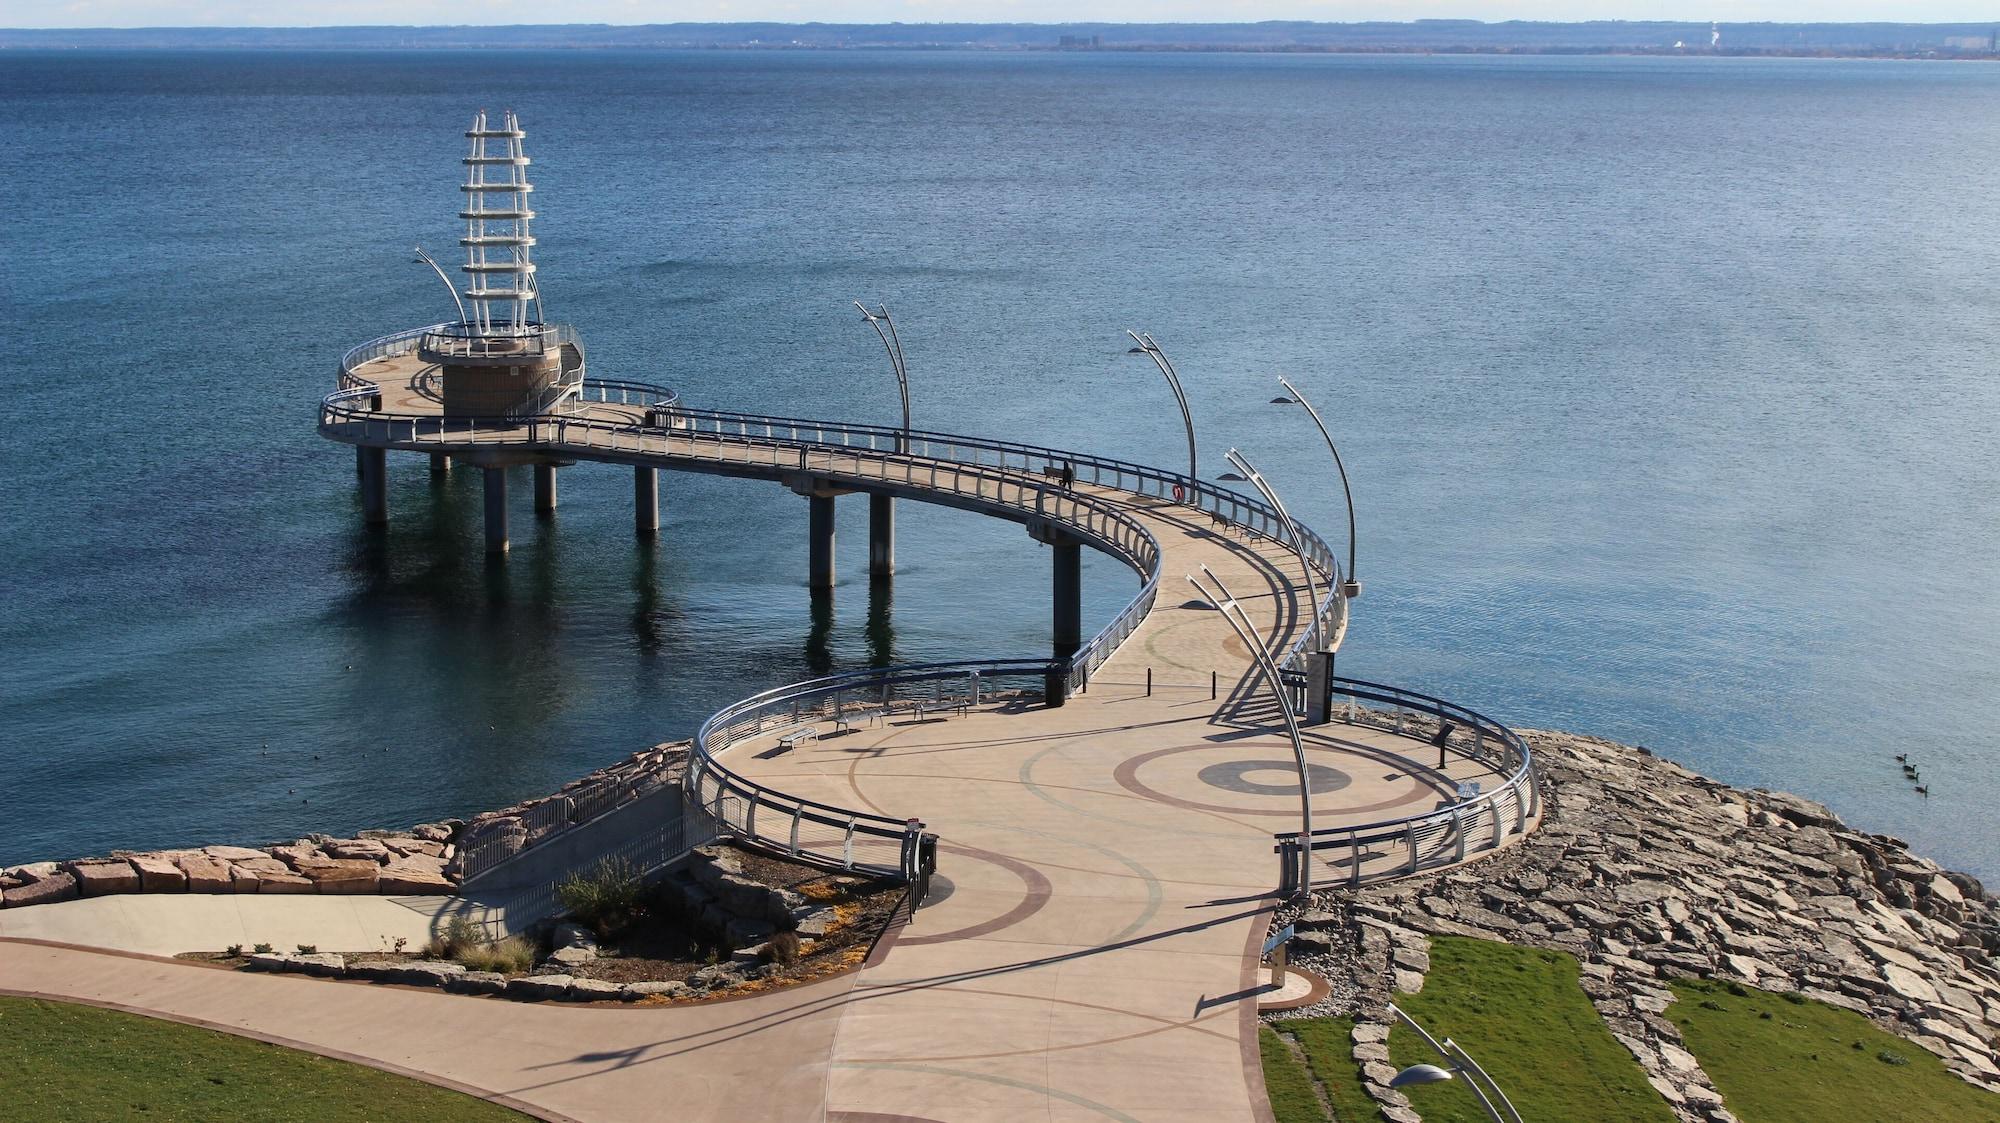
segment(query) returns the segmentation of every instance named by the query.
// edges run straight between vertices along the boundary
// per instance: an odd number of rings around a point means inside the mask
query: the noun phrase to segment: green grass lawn
[[[1721,1091],[1728,1109],[1746,1123],[1814,1123],[1836,1119],[1852,1123],[1897,1123],[1912,1120],[1958,1123],[2000,1122],[2000,1096],[1972,1087],[1946,1070],[1929,1051],[1882,1031],[1857,1014],[1816,1002],[1724,983],[1704,981],[1673,984],[1677,999],[1667,1014],[1682,1030],[1686,1045]]]
[[[1373,1123],[1380,1118],[1374,1104],[1360,1087],[1358,1066],[1352,1060],[1352,1018],[1286,1019],[1263,1029],[1268,1042],[1264,1051],[1266,1082],[1279,1123],[1321,1123],[1328,1118],[1320,1107],[1320,1095],[1325,1095],[1339,1123]],[[1295,1043],[1306,1059],[1303,1068],[1278,1035]],[[1288,1109],[1279,1109],[1280,1088],[1285,1090]],[[1282,1061],[1284,1070],[1274,1078],[1274,1059]]]
[[[0,997],[0,1118],[74,1121],[181,1120],[190,1121],[280,1120],[334,1123],[394,1123],[420,1119],[428,1123],[520,1121],[521,1114],[461,1094],[369,1068],[212,1031],[88,1006]]]
[[[1499,1084],[1526,1120],[1537,1121],[1589,1121],[1593,1123],[1672,1123],[1674,1117],[1630,1053],[1614,1039],[1579,986],[1578,962],[1567,954],[1467,938],[1441,937],[1432,939],[1430,970],[1422,993],[1397,996],[1397,1004],[1440,1040],[1453,1037]],[[1415,1108],[1428,1123],[1487,1123],[1487,1117],[1460,1080],[1406,1089]],[[1417,1033],[1398,1025],[1389,1040],[1392,1063],[1399,1069],[1418,1063],[1445,1064]]]

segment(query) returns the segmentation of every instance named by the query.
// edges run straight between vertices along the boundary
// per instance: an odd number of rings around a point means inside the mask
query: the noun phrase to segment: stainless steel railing
[[[385,356],[409,353],[435,325],[373,340],[342,356],[339,388],[321,402],[320,430],[334,440],[417,449],[446,445],[528,444],[568,453],[641,461],[682,458],[733,465],[771,475],[799,472],[863,486],[885,486],[1022,521],[1047,520],[1125,562],[1141,577],[1141,591],[1067,661],[1006,660],[861,672],[779,688],[727,708],[705,722],[690,759],[687,784],[691,797],[732,829],[812,860],[881,872],[909,871],[920,824],[797,799],[732,773],[714,758],[741,738],[746,719],[754,733],[780,708],[830,696],[837,712],[841,693],[864,681],[883,690],[885,702],[900,689],[968,674],[976,692],[982,675],[1034,678],[1038,689],[1057,673],[1070,691],[1081,688],[1149,613],[1159,593],[1162,551],[1157,540],[1126,504],[1074,489],[1080,483],[1203,512],[1218,526],[1283,542],[1286,523],[1260,499],[1150,466],[1040,446],[864,424],[835,423],[682,407],[670,388],[635,382],[583,378],[570,400],[534,415],[488,418],[389,413],[375,409],[378,387],[355,374],[356,368]],[[1347,624],[1338,561],[1319,535],[1300,527],[1300,548],[1329,589],[1319,618],[1308,622],[1284,655],[1284,665],[1303,676],[1304,656],[1324,636],[1336,646]],[[639,406],[631,418],[596,417],[574,407],[591,404]],[[787,825],[781,844],[762,834],[756,823],[759,810]],[[894,838],[898,862],[891,868],[885,847]],[[837,856],[829,838],[815,838],[831,830],[840,836]]]
[[[1281,891],[1289,893],[1299,885],[1304,861],[1323,860],[1343,869],[1350,887],[1464,861],[1471,854],[1499,848],[1510,837],[1523,835],[1542,811],[1534,759],[1526,743],[1508,727],[1470,709],[1427,695],[1362,680],[1335,678],[1333,683],[1334,715],[1344,723],[1369,726],[1422,741],[1427,746],[1482,762],[1501,778],[1496,787],[1419,814],[1361,824],[1318,829],[1307,839],[1298,831],[1274,834],[1281,867]],[[1447,721],[1454,728],[1441,744],[1437,735]]]
[[[921,821],[859,811],[784,793],[732,772],[719,758],[731,747],[750,740],[800,734],[809,728],[817,736],[904,714],[918,715],[979,705],[998,691],[1016,688],[1041,690],[1049,661],[1001,660],[952,662],[850,672],[779,687],[727,706],[704,722],[693,741],[685,783],[691,801],[727,829],[802,860],[845,869],[907,878],[914,873],[915,841],[923,829]]]

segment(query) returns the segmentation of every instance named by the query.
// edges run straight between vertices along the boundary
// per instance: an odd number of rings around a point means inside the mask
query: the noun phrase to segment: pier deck
[[[14,943],[0,953],[0,988],[107,1003],[249,1032],[491,1093],[550,1118],[772,1120],[1268,1120],[1255,1035],[1258,954],[1278,875],[1272,833],[1297,828],[1300,808],[1290,741],[1240,639],[1182,577],[1206,568],[1225,581],[1274,649],[1288,650],[1312,617],[1298,555],[1272,538],[1140,485],[1049,481],[1059,453],[1040,449],[993,465],[932,454],[957,439],[928,434],[922,449],[799,435],[814,424],[710,415],[710,432],[649,422],[646,394],[609,393],[521,423],[458,425],[445,418],[429,370],[410,353],[356,363],[322,414],[323,434],[364,448],[440,453],[473,465],[593,461],[774,479],[815,500],[859,490],[954,505],[1025,523],[1037,539],[1058,544],[1057,598],[1063,597],[1061,544],[1089,544],[1159,576],[1156,599],[1128,610],[1129,635],[1101,636],[1061,706],[1007,690],[956,709],[902,710],[782,745],[780,727],[729,743],[717,761],[747,781],[795,797],[890,817],[921,817],[942,839],[932,899],[866,968],[832,980],[743,999],[669,1008],[552,1008],[371,986],[221,973],[149,960]],[[1317,827],[1355,825],[1452,805],[1467,782],[1492,791],[1508,781],[1487,762],[1384,729],[1336,722],[1304,729]],[[1393,841],[1318,852],[1312,876],[1321,885],[1349,877],[1358,856],[1372,876],[1405,861]],[[1508,834],[1494,803],[1491,840]],[[374,382],[381,407],[357,407]]]

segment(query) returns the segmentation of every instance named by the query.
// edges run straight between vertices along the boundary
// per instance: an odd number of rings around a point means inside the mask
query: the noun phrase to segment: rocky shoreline
[[[2000,1093],[2000,1060],[1992,1043],[2000,1030],[2000,905],[1977,880],[1912,855],[1898,838],[1852,830],[1825,807],[1789,794],[1729,787],[1636,748],[1585,736],[1523,730],[1540,766],[1546,807],[1540,828],[1513,846],[1464,866],[1351,891],[1329,890],[1278,911],[1273,928],[1297,924],[1294,961],[1327,975],[1333,989],[1318,1006],[1281,1015],[1340,1014],[1356,1018],[1352,1049],[1366,1089],[1393,1123],[1418,1120],[1404,1096],[1390,1089],[1387,1039],[1393,994],[1422,989],[1430,935],[1466,936],[1566,951],[1582,963],[1582,986],[1608,1024],[1682,1120],[1727,1123],[1734,1118],[1665,1013],[1672,999],[1668,979],[1708,976],[1811,998],[1856,1012],[1937,1055],[1950,1070],[1977,1086]]]
[[[107,855],[0,867],[0,909],[127,893],[282,893],[444,895],[456,893],[467,876],[562,834],[588,820],[659,789],[679,784],[690,742],[678,741],[653,746],[565,785],[558,792],[476,815],[470,820],[449,819],[398,830],[362,830],[349,839],[317,833],[259,847],[221,845],[141,851],[117,850]]]

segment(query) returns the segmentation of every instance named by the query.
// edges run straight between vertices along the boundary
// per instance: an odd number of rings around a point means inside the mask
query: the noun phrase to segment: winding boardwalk
[[[1065,515],[1025,469],[979,470],[786,442],[716,444],[640,425],[643,407],[611,402],[579,405],[578,415],[627,430],[498,427],[483,437],[380,422],[369,444],[473,451],[522,442],[569,457],[862,486],[1022,519],[1069,518],[1091,534],[1099,504],[1151,537],[1161,578],[1157,599],[1079,692],[1058,708],[1002,693],[957,711],[895,714],[782,747],[775,731],[730,746],[726,765],[745,779],[791,795],[895,817],[920,816],[943,840],[932,900],[860,971],[809,986],[729,1001],[655,1009],[534,1006],[368,985],[230,974],[169,962],[22,943],[0,944],[0,988],[110,1004],[279,1039],[485,1092],[553,1118],[739,1120],[1248,1120],[1269,1118],[1256,1055],[1257,954],[1279,873],[1271,834],[1296,826],[1299,808],[1290,745],[1252,676],[1250,656],[1215,610],[1195,603],[1182,575],[1207,567],[1226,581],[1274,646],[1288,647],[1310,617],[1296,555],[1267,538],[1234,531],[1194,507],[1103,484],[1077,484]],[[1318,826],[1368,822],[1451,804],[1462,781],[1498,786],[1492,766],[1454,752],[1442,768],[1421,741],[1356,724],[1306,730]],[[390,356],[355,372],[382,387],[389,416],[436,410],[414,358]],[[1319,862],[1314,877],[1337,877],[1338,867]]]

